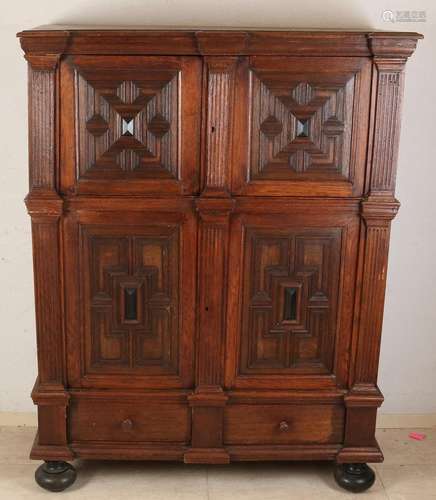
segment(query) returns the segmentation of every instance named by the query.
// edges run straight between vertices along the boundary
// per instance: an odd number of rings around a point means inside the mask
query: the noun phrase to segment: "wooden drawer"
[[[188,406],[184,404],[157,402],[152,404],[146,403],[110,401],[88,400],[73,402],[70,412],[70,441],[98,441],[137,442],[180,442],[187,443],[190,439],[190,412]]]
[[[337,405],[261,405],[229,405],[225,411],[224,440],[226,444],[243,444],[250,445],[273,444],[338,443],[343,440],[344,416],[344,408]]]

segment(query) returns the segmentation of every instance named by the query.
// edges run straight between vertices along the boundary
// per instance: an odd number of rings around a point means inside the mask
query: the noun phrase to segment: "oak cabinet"
[[[384,459],[374,436],[377,409],[383,401],[377,379],[390,224],[400,206],[395,197],[395,174],[405,64],[421,36],[415,33],[292,31],[211,31],[97,30],[52,26],[19,33],[29,68],[29,143],[30,189],[26,202],[32,222],[39,374],[31,397],[38,406],[39,429],[30,457],[46,461],[35,474],[39,485],[59,492],[75,480],[75,469],[65,461],[76,458],[181,460],[190,463],[227,463],[234,460],[329,460],[337,462],[335,476],[340,485],[355,492],[370,487],[375,477],[366,463]]]

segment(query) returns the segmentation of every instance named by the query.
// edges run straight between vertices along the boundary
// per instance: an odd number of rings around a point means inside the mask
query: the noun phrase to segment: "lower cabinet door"
[[[234,215],[231,226],[229,281],[228,311],[225,380],[227,389],[333,389],[346,386],[349,366],[359,230],[358,206],[352,201],[347,202],[308,200],[274,201],[262,200],[263,204],[240,200],[238,212]]]
[[[94,202],[90,208],[85,203],[72,209],[66,218],[64,228],[64,243],[67,348],[68,358],[68,380],[71,387],[88,388],[147,388],[154,389],[189,388],[193,386],[193,361],[195,320],[196,221],[188,202],[180,202],[180,208],[174,201],[129,201],[123,208],[115,211],[109,202]]]

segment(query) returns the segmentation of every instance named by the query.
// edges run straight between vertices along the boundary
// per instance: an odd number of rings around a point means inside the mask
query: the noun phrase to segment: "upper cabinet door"
[[[240,62],[237,74],[232,192],[241,195],[278,196],[357,196],[362,193],[365,173],[370,92],[371,62],[366,58],[332,57],[251,57]]]
[[[61,94],[60,98],[62,131],[60,159],[62,170],[60,178],[61,190],[65,193],[118,194],[191,194],[197,192],[199,180],[201,85],[201,59],[196,57],[89,56],[67,57],[61,67]]]

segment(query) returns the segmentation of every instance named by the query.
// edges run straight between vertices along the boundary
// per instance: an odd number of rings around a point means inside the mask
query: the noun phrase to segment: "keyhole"
[[[215,126],[212,126],[211,129],[211,133],[214,133],[215,131]]]

